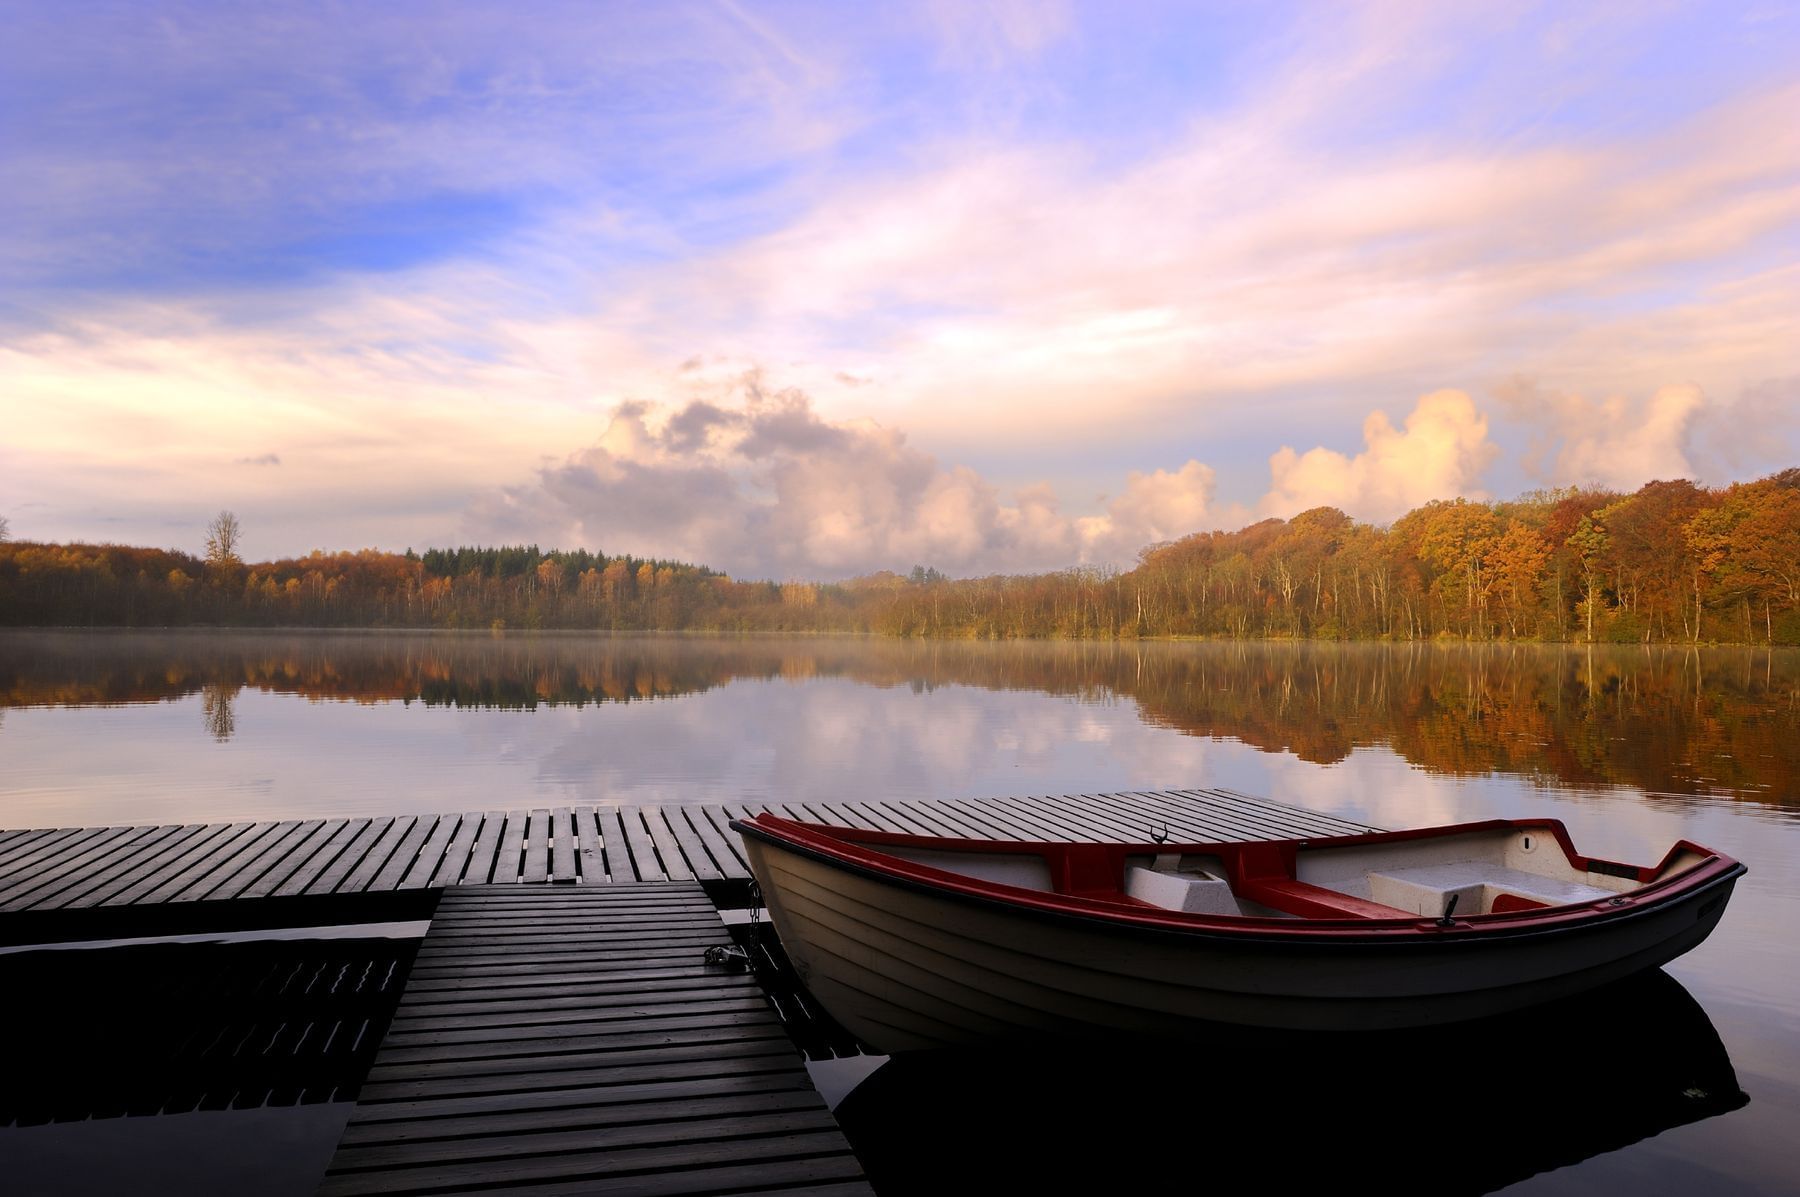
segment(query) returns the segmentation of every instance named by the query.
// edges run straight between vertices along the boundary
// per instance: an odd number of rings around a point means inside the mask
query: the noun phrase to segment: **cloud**
[[[1488,439],[1488,421],[1465,392],[1446,389],[1423,395],[1405,420],[1403,429],[1394,427],[1385,411],[1374,411],[1363,422],[1365,450],[1353,457],[1321,447],[1299,453],[1286,445],[1270,457],[1271,490],[1260,503],[1265,514],[1288,516],[1315,506],[1332,505],[1364,520],[1390,520],[1430,500],[1456,496],[1481,497],[1478,480],[1499,451]]]
[[[1630,491],[1651,480],[1695,477],[1690,449],[1696,426],[1709,405],[1705,394],[1697,384],[1666,385],[1640,401],[1619,394],[1595,401],[1578,394],[1547,395],[1529,385],[1511,390],[1504,399],[1521,419],[1536,426],[1537,439],[1526,465],[1545,480],[1558,485],[1592,484]]]
[[[1334,135],[1333,109],[1364,105],[1359,88],[1387,95],[1397,86],[1370,76],[1415,68],[1373,52],[1351,56],[1358,70],[1278,83],[1238,110],[1122,164],[1089,144],[964,140],[932,145],[884,169],[826,181],[812,202],[769,232],[645,279],[632,300],[711,324],[767,361],[827,363],[848,347],[880,370],[886,402],[904,409],[914,431],[971,443],[1009,431],[1023,407],[1055,434],[1119,436],[1120,416],[1144,420],[1226,409],[1242,394],[1368,393],[1399,380],[1455,379],[1469,386],[1527,363],[1572,388],[1640,386],[1645,378],[1700,377],[1716,388],[1778,373],[1789,363],[1795,277],[1774,275],[1760,283],[1761,310],[1729,293],[1772,260],[1795,227],[1793,189],[1800,176],[1800,137],[1766,134],[1800,98],[1792,87],[1750,91],[1666,127],[1603,139],[1522,138],[1459,144],[1425,134],[1376,144]],[[1706,337],[1651,335],[1665,314],[1686,306],[1710,311]],[[1110,400],[1102,413],[1082,400],[1103,388]]]
[[[1215,471],[1192,459],[1177,471],[1129,472],[1124,492],[1108,506],[1107,514],[1086,524],[1089,539],[1113,545],[1115,558],[1121,537],[1138,541],[1135,548],[1149,542],[1172,539],[1206,527],[1214,517]]]
[[[282,464],[280,456],[272,452],[254,456],[239,457],[235,459],[235,464],[255,466],[278,466]]]
[[[546,6],[532,23],[480,2],[427,22],[402,4],[344,34],[325,16],[263,11],[226,20],[126,6],[80,21],[48,3],[24,6],[0,82],[26,187],[0,198],[0,258],[21,281],[0,305],[0,392],[14,402],[0,472],[54,508],[45,534],[81,537],[88,510],[142,511],[142,536],[230,505],[288,551],[346,543],[443,543],[474,493],[496,496],[638,397],[665,457],[558,462],[565,501],[535,483],[489,504],[493,521],[567,528],[602,486],[624,510],[636,500],[610,470],[733,496],[803,537],[793,560],[852,559],[857,536],[879,535],[895,553],[988,543],[1006,554],[972,569],[1114,558],[1254,502],[1277,428],[1347,427],[1390,398],[1530,373],[1560,394],[1649,396],[1671,380],[1694,380],[1709,400],[1633,452],[1673,448],[1696,469],[1766,469],[1744,428],[1792,444],[1794,367],[1800,145],[1791,22],[1775,30],[1673,13],[1601,12],[1552,30],[1506,6],[1334,6],[1233,17],[1182,5],[1128,20],[1082,6],[927,6],[845,23],[813,9]],[[1334,499],[1379,518],[1412,500],[1406,470],[1435,464],[1447,492],[1473,489],[1482,466],[1447,425],[1376,427],[1363,450],[1291,449],[1266,508]],[[687,393],[743,362],[767,362],[811,398],[811,447],[750,436],[737,403]],[[1603,415],[1562,415],[1572,432],[1546,439],[1542,471],[1603,467],[1613,447]],[[868,469],[853,511],[814,510],[803,497],[833,469]],[[641,510],[630,527],[663,522],[710,548],[733,522]],[[287,454],[281,469],[217,470],[276,444]],[[1510,465],[1484,485],[1505,494],[1529,481]]]
[[[994,72],[1018,60],[1034,57],[1050,45],[1070,35],[1075,23],[1069,5],[1063,0],[1006,0],[974,6],[953,0],[927,0],[925,14],[939,36],[942,56],[948,61],[962,67]]]
[[[869,420],[834,422],[820,415],[803,391],[771,389],[754,370],[719,389],[676,405],[635,401],[618,404],[598,442],[540,470],[534,484],[506,488],[473,504],[464,524],[474,539],[523,539],[693,560],[742,576],[838,578],[923,563],[954,573],[1034,571],[1086,563],[1127,564],[1142,545],[1197,530],[1210,515],[1214,471],[1191,459],[1175,471],[1131,472],[1121,493],[1094,515],[1066,515],[1053,488],[1026,485],[1007,502],[996,487],[971,468],[946,464],[908,443],[905,433]]]
[[[1800,447],[1800,373],[1761,380],[1746,385],[1735,400],[1727,403],[1709,403],[1697,430],[1692,452],[1699,474],[1715,481],[1791,463]]]

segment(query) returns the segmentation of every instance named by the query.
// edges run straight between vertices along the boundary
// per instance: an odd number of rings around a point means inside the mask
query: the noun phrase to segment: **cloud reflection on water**
[[[0,635],[0,708],[14,708],[5,736],[7,823],[79,810],[90,819],[282,816],[320,811],[437,810],[544,802],[929,797],[1226,784],[1395,824],[1446,819],[1489,780],[1559,796],[1619,792],[1682,804],[1706,797],[1788,808],[1800,788],[1800,653],[1393,645],[999,643],[649,636],[374,634],[88,634],[29,632]]]

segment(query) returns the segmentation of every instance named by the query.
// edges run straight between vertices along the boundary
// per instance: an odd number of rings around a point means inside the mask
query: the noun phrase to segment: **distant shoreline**
[[[1336,508],[1320,507],[1227,532],[1202,532],[1142,549],[1134,569],[1082,565],[1050,573],[953,578],[923,564],[834,582],[741,580],[701,564],[526,545],[325,553],[252,564],[236,556],[238,529],[210,541],[207,556],[132,546],[0,541],[0,626],[402,629],[489,631],[670,632],[701,635],[808,634],[995,640],[1167,640],[1731,645],[1800,644],[1800,467],[1747,483],[1712,490],[1684,480],[1651,482],[1629,496],[1594,488],[1538,492],[1510,501],[1433,500],[1386,526],[1358,522]]]
[[[135,625],[19,624],[0,626],[0,635],[47,632],[84,635],[171,634],[269,636],[287,635],[376,637],[381,636],[449,637],[477,640],[507,639],[672,638],[703,640],[835,640],[890,643],[1039,644],[1226,644],[1271,647],[1294,646],[1461,648],[1656,649],[1679,650],[1740,648],[1781,651],[1800,651],[1800,644],[1724,640],[1682,641],[1671,640],[1619,641],[1470,639],[1447,635],[1409,639],[1194,635],[1077,636],[1061,635],[986,637],[944,633],[898,634],[859,630],[807,629],[775,629],[511,628],[503,629],[451,628],[409,625],[253,625],[205,624]]]

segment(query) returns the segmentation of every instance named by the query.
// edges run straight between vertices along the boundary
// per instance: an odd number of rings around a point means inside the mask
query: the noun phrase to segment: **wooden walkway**
[[[329,1196],[458,1192],[555,1194],[604,1192],[611,1197],[738,1192],[832,1194],[869,1193],[860,1167],[753,976],[704,963],[705,949],[731,939],[699,883],[680,883],[464,888],[445,894],[420,949],[410,979],[320,1192]]]
[[[1336,817],[1222,790],[1186,790],[1020,798],[701,805],[591,806],[416,816],[168,826],[124,826],[0,831],[0,912],[51,912],[224,900],[398,892],[458,886],[548,882],[599,885],[748,879],[749,873],[729,821],[765,810],[805,821],[977,839],[1146,841],[1165,828],[1174,839],[1191,841],[1329,837],[1371,829]]]

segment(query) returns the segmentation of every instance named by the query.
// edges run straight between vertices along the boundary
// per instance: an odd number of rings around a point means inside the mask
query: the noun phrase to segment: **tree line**
[[[836,583],[748,581],[678,561],[518,546],[326,553],[253,564],[237,558],[240,527],[227,511],[209,527],[207,555],[118,545],[0,542],[0,623],[11,625],[435,627],[442,628],[869,632],[900,636],[1123,639],[1153,637],[1800,644],[1800,467],[1751,482],[1710,489],[1685,480],[1651,482],[1630,495],[1592,487],[1539,491],[1508,501],[1435,500],[1382,527],[1328,507],[1145,548],[1131,570],[1083,567],[1043,574],[953,579],[926,565]]]

